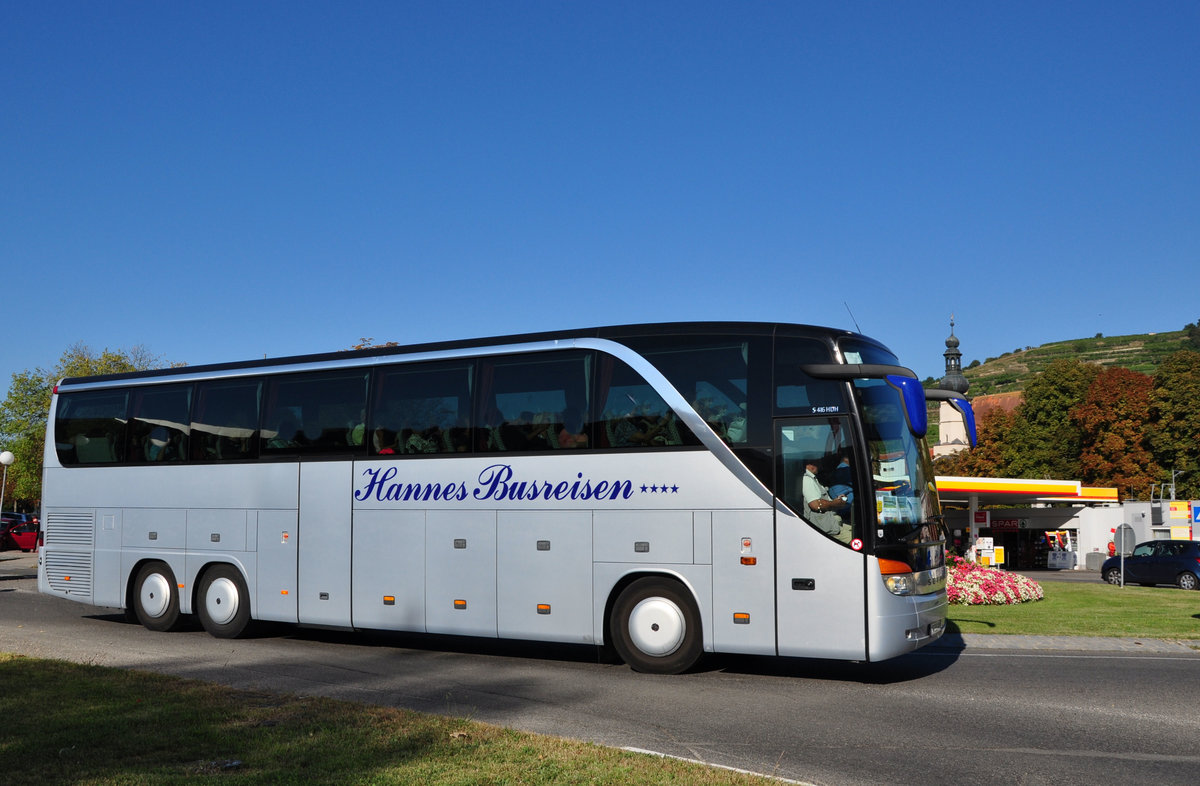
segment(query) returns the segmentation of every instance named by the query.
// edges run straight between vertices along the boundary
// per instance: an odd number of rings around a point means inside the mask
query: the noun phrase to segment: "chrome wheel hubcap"
[[[239,604],[239,595],[238,590],[234,582],[227,578],[218,578],[209,585],[205,599],[205,609],[210,619],[217,624],[227,624],[236,616]]]
[[[142,609],[150,618],[160,618],[166,611],[169,605],[171,588],[169,583],[163,575],[158,573],[148,576],[142,584],[139,597],[139,601]]]
[[[636,605],[629,616],[629,634],[632,644],[640,651],[648,655],[659,657],[670,655],[680,648],[686,633],[686,622],[682,610],[674,603],[662,597],[651,597],[643,600]]]

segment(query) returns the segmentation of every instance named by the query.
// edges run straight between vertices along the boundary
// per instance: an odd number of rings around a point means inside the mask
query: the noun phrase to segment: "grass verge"
[[[154,674],[36,659],[0,653],[0,771],[6,784],[175,784],[218,779],[224,783],[349,783],[528,784],[593,783],[764,784],[768,779],[584,743],[523,733],[469,721],[326,699],[242,691]]]
[[[1167,588],[1120,587],[1103,583],[1041,582],[1044,593],[1043,600],[1007,606],[949,606],[947,632],[1042,635],[1105,636],[1200,640],[1200,593]]]

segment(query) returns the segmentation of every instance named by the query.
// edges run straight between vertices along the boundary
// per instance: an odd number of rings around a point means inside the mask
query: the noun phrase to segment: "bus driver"
[[[811,457],[805,461],[805,473],[802,479],[802,495],[803,503],[806,508],[805,517],[819,529],[843,542],[850,542],[851,527],[843,521],[840,513],[849,507],[845,494],[835,499],[831,497],[827,487],[820,482],[816,475],[819,458]]]

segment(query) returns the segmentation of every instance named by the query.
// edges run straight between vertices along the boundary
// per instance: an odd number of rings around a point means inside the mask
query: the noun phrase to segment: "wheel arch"
[[[122,597],[122,608],[128,612],[133,612],[133,602],[138,575],[144,566],[151,563],[162,563],[170,569],[176,582],[176,590],[179,591],[178,585],[181,573],[178,565],[172,564],[172,560],[163,555],[153,554],[147,554],[138,558],[131,564],[126,572]],[[180,591],[180,603],[185,599]],[[180,613],[184,613],[182,607]]]
[[[631,569],[626,572],[610,586],[606,599],[603,614],[602,640],[600,644],[611,648],[612,637],[610,628],[612,611],[617,599],[628,586],[644,578],[661,578],[677,582],[695,604],[701,624],[701,639],[704,651],[711,651],[711,642],[708,636],[707,605],[701,602],[696,586],[686,575],[672,570],[658,569]]]
[[[192,575],[187,594],[189,608],[194,612],[201,601],[199,595],[201,583],[205,575],[214,568],[221,566],[227,566],[234,569],[239,573],[248,593],[248,599],[253,600],[253,588],[251,572],[241,561],[225,555],[214,555],[204,559],[200,564],[193,566],[189,559],[189,571]]]

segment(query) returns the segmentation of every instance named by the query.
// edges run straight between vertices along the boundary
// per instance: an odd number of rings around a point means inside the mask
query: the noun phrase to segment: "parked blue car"
[[[1194,590],[1200,588],[1200,543],[1194,541],[1172,540],[1159,540],[1139,544],[1134,548],[1131,555],[1124,558],[1125,584],[1135,583],[1147,586],[1162,584],[1172,584],[1182,589]],[[1115,584],[1121,584],[1121,557],[1108,558],[1101,567],[1101,574],[1105,581]]]

